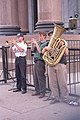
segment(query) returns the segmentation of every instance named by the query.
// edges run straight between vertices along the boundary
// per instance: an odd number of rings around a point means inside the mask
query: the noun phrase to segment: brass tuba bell
[[[56,25],[54,27],[54,31],[50,41],[48,45],[48,46],[52,48],[51,51],[46,51],[43,56],[44,61],[50,66],[54,66],[58,63],[59,63],[60,60],[64,53],[67,46],[67,42],[63,39],[60,39],[60,38],[62,34],[65,30],[62,26]],[[64,44],[61,44],[61,40],[62,42]]]

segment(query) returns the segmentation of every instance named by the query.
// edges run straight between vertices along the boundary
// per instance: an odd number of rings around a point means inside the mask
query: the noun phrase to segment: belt
[[[15,57],[18,58],[25,58],[27,56],[17,56],[19,57]]]
[[[44,60],[34,60],[35,64],[37,61],[40,61],[44,62]]]

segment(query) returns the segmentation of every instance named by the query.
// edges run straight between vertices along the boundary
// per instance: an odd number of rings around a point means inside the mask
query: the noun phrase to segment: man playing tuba
[[[66,59],[66,55],[68,55],[68,49],[66,46],[66,48],[63,55],[62,56],[59,62],[60,63],[55,64],[57,65],[52,66],[48,65],[48,69],[49,81],[51,92],[51,96],[49,97],[45,100],[43,101],[50,100],[51,100],[50,104],[53,104],[57,102],[63,101],[67,102],[68,100],[69,95],[67,85],[67,75],[66,62],[67,64]],[[55,49],[50,46],[46,46],[42,51],[43,55],[47,50],[48,52],[51,51],[53,49]],[[49,37],[51,38],[53,34],[53,31],[50,31],[48,34]],[[64,44],[62,40],[60,38],[59,41],[60,39],[60,44]]]

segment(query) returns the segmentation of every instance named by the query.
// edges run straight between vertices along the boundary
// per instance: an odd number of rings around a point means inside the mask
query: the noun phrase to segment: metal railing
[[[8,47],[0,46],[1,53],[2,57],[2,70],[0,74],[0,78],[3,72],[3,79],[0,79],[0,81],[4,81],[6,84],[8,77],[8,63],[7,54],[7,50],[10,48]]]
[[[69,48],[69,55],[67,56],[68,60],[67,59],[68,64],[67,62],[68,77],[68,83],[70,94],[71,94],[75,95],[80,96],[79,85],[80,87],[80,49],[78,48]]]
[[[69,55],[67,57],[67,66],[68,76],[68,80],[67,82],[70,94],[76,95],[80,96],[79,85],[80,87],[80,49],[78,48],[69,48]],[[7,57],[8,53],[9,55],[8,51],[9,47],[5,47],[3,46],[0,48],[2,52],[2,62],[3,68],[2,66],[3,70],[2,68],[3,75],[3,79],[0,80],[0,81],[4,81],[6,84],[8,80],[12,79],[14,83],[15,75],[15,68],[9,69],[8,55]],[[32,60],[32,63],[28,64],[27,64],[26,68],[27,66],[27,76],[26,81],[27,79],[27,85],[30,86],[34,87],[33,78],[33,69],[34,65]],[[46,74],[47,82],[47,87],[49,87],[49,83],[48,74]],[[70,43],[70,47],[71,45],[72,44],[74,43]],[[29,51],[30,53],[30,49],[29,47]]]

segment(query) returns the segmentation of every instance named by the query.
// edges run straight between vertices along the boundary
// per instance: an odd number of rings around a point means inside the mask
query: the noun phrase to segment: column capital
[[[20,32],[19,20],[18,17],[18,0],[6,0],[2,1],[0,0],[0,9],[1,7],[0,14],[0,35],[14,35],[18,33],[19,32]]]
[[[55,24],[63,26],[65,24],[62,22],[37,22],[35,26],[36,29],[35,32],[42,31],[46,31],[47,32],[51,30],[53,30]]]
[[[57,1],[53,0],[38,0],[38,21],[35,26],[36,26],[36,31],[43,29],[47,31],[48,30],[52,29],[54,26],[54,24],[63,25],[62,18],[62,13],[61,4],[61,0],[55,0]],[[59,7],[56,7],[57,6]]]
[[[0,25],[0,35],[7,35],[5,36],[11,35],[15,35],[20,32],[21,32],[20,29],[21,28],[17,25]]]

